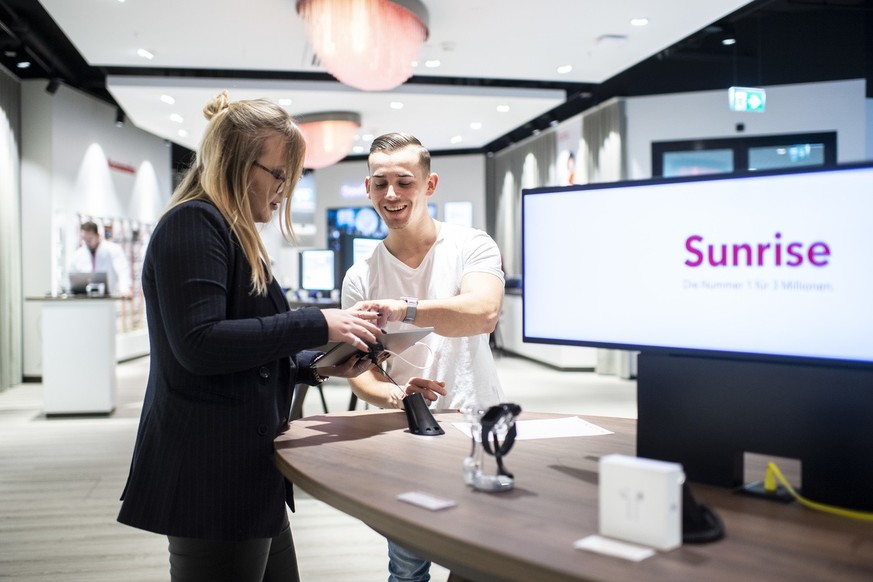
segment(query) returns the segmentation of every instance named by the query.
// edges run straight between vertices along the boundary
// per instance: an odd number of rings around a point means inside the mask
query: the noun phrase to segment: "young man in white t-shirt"
[[[379,326],[388,330],[411,326],[435,328],[422,342],[428,348],[418,345],[386,361],[386,371],[396,385],[378,371],[371,370],[349,381],[355,394],[362,400],[384,408],[402,408],[405,395],[420,391],[433,408],[459,409],[472,404],[484,409],[505,400],[489,345],[489,335],[496,327],[504,294],[504,279],[498,246],[484,231],[436,221],[428,213],[428,202],[438,186],[439,176],[430,170],[430,155],[416,137],[393,132],[374,139],[368,159],[369,175],[364,181],[369,199],[388,227],[388,234],[367,260],[354,264],[343,281],[342,306],[380,312]],[[389,540],[389,582],[428,581],[430,564]]]

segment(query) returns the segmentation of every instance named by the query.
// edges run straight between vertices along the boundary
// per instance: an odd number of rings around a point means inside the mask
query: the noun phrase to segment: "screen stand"
[[[689,481],[736,489],[744,484],[743,457],[746,452],[796,459],[800,464],[804,497],[821,503],[865,511],[873,510],[873,440],[869,434],[870,420],[873,416],[873,369],[670,355],[643,352],[638,359],[638,411],[637,456],[681,463]]]

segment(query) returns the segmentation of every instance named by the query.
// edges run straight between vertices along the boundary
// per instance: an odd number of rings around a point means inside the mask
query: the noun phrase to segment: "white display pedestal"
[[[115,301],[111,298],[45,298],[42,307],[42,374],[46,415],[75,414],[108,414],[115,410],[117,383],[116,376],[116,316]]]

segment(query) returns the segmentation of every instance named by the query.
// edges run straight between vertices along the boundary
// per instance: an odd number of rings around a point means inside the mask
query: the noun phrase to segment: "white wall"
[[[115,109],[102,101],[62,85],[54,96],[45,92],[45,80],[22,82],[22,176],[21,185],[23,288],[25,298],[41,296],[58,288],[57,267],[63,264],[78,242],[78,214],[135,219],[154,223],[167,204],[171,191],[171,152],[164,140],[134,127],[129,122],[123,127],[115,127]],[[24,302],[24,376],[41,376],[40,307],[38,302]],[[110,162],[134,168],[135,173],[121,172],[109,167]]]
[[[838,162],[843,163],[873,159],[873,119],[871,102],[865,99],[865,80],[850,80],[808,84],[773,86],[766,87],[766,109],[764,113],[735,112],[728,110],[728,90],[696,92],[640,97],[626,99],[627,134],[625,138],[628,156],[628,179],[642,179],[651,177],[651,142],[663,141],[813,132],[836,131]],[[735,129],[738,123],[744,124],[745,130],[741,134]]]

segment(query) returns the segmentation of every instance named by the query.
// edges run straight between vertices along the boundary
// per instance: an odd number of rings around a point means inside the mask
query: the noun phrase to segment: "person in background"
[[[150,370],[130,470],[118,518],[121,523],[168,536],[170,575],[172,582],[290,582],[300,579],[286,505],[293,510],[292,489],[274,464],[274,438],[287,426],[294,383],[319,384],[327,376],[353,377],[374,366],[365,358],[352,358],[342,365],[315,370],[314,362],[322,354],[305,348],[343,340],[366,351],[366,342],[375,342],[375,314],[351,310],[309,308],[292,311],[270,269],[270,260],[255,223],[267,223],[281,206],[280,228],[287,239],[291,237],[291,196],[303,169],[305,146],[301,132],[284,109],[268,100],[231,101],[224,91],[203,109],[209,123],[193,164],[177,188],[151,236],[144,261],[142,277],[150,343]]]
[[[431,172],[430,154],[414,136],[394,132],[374,139],[368,158],[369,176],[364,180],[369,199],[388,227],[388,234],[368,259],[351,266],[342,283],[342,306],[379,314],[379,328],[399,329],[405,326],[434,327],[434,332],[422,340],[430,350],[413,347],[401,357],[392,356],[385,362],[388,377],[375,368],[348,380],[357,397],[383,408],[402,408],[404,397],[418,391],[435,408],[458,409],[473,406],[484,409],[505,400],[489,344],[489,334],[495,329],[503,301],[504,279],[498,247],[491,237],[481,230],[437,221],[428,214],[428,202],[437,188],[439,176]],[[389,582],[428,581],[430,563],[389,539]]]
[[[82,243],[73,254],[69,268],[69,272],[107,272],[108,294],[126,297],[131,296],[132,280],[130,265],[121,246],[109,240],[104,239],[100,234],[98,225],[91,221],[81,224],[80,231]]]

